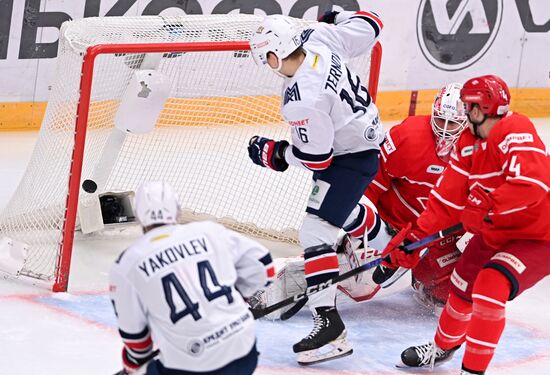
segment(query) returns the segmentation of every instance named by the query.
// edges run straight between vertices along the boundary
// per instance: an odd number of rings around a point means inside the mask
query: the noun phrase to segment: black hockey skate
[[[394,275],[397,276],[396,273],[400,268],[393,268],[387,267],[381,264],[377,266],[372,275],[372,278],[375,283],[382,286],[382,287],[386,287],[390,285],[395,281]]]
[[[317,307],[313,317],[314,321],[314,326],[309,335],[293,346],[293,351],[298,354],[298,363],[301,365],[309,365],[334,359],[352,354],[353,350],[351,346],[347,341],[345,327],[335,307]],[[320,351],[321,347],[324,350]]]
[[[461,370],[461,371],[460,375],[484,375],[485,373],[485,371],[474,371],[466,369],[463,367]]]
[[[396,366],[399,367],[433,367],[451,360],[456,350],[460,348],[460,345],[448,350],[445,350],[438,347],[432,342],[422,345],[409,347],[401,353],[401,358],[402,364]]]

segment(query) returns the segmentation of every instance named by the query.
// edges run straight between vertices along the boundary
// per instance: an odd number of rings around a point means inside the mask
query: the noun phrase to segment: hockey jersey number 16
[[[336,26],[320,22],[302,33],[303,48],[306,52],[305,59],[293,77],[285,79],[282,94],[282,115],[292,128],[292,147],[286,148],[285,159],[290,164],[300,166],[314,171],[327,168],[333,156],[364,151],[372,149],[379,150],[384,138],[383,129],[379,119],[378,111],[360,77],[346,66],[349,59],[370,52],[382,28],[382,21],[372,12],[340,12]]]

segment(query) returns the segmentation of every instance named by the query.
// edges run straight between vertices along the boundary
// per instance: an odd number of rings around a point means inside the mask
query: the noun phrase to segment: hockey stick
[[[459,231],[463,229],[463,225],[460,223],[458,223],[439,232],[438,231],[439,237],[427,243],[425,243],[420,246],[413,248],[415,249],[410,249],[410,246],[415,244],[421,242],[421,241],[416,242],[405,247],[406,250],[413,250],[428,245],[432,242],[438,239],[443,238],[449,235]],[[401,267],[399,267],[393,275],[389,278],[387,282],[380,284],[382,288],[387,288],[395,283],[403,276],[407,273],[409,269]],[[428,255],[429,249],[425,249],[427,250],[420,256],[420,260],[421,259]]]
[[[282,321],[290,319],[293,316],[300,311],[307,302],[309,297],[305,297],[300,300],[288,310],[281,313],[280,318]]]
[[[344,254],[351,269],[352,268],[356,268],[360,266],[360,262],[355,253],[355,250],[350,238],[349,234],[345,234],[336,252]],[[280,318],[283,321],[289,319],[300,311],[307,302],[308,298],[306,297],[297,302],[297,303],[287,310],[281,313]],[[356,274],[354,277],[356,283],[359,283],[361,279],[362,274]]]
[[[252,312],[255,319],[258,319],[288,305],[299,301],[340,282],[356,275],[360,273],[375,267],[382,263],[383,258],[379,258],[360,266],[331,279],[326,282],[308,287],[302,292],[267,307],[258,309],[251,309]],[[462,224],[457,224],[419,240],[404,247],[409,251],[415,250],[423,247],[438,239],[442,238],[462,229]]]
[[[146,369],[147,371],[147,366],[151,360],[152,360],[160,353],[159,349],[155,349],[149,356],[149,360],[139,367],[133,374],[136,375],[145,374]],[[128,373],[125,368],[113,374],[116,375],[128,375]]]

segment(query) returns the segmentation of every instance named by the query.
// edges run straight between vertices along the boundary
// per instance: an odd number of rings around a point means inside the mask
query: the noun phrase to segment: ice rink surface
[[[107,294],[107,273],[114,258],[131,242],[131,238],[109,239],[78,239],[73,258],[70,289],[70,293],[51,294],[46,285],[27,280],[0,279],[0,375],[107,375],[120,370],[120,352],[122,345],[115,326],[115,320]],[[399,284],[378,295],[374,300],[361,304],[345,304],[340,310],[347,326],[349,338],[354,348],[353,355],[337,360],[307,368],[297,366],[291,346],[310,331],[312,324],[310,315],[305,310],[287,322],[258,321],[258,346],[261,356],[257,375],[294,374],[330,375],[430,373],[426,370],[402,371],[394,367],[401,351],[411,345],[426,342],[432,338],[438,320],[414,301],[404,278]],[[517,375],[550,375],[550,292],[550,277],[546,279],[507,305],[507,326],[488,374]],[[37,133],[0,133],[0,208],[8,201],[24,171],[36,139]],[[461,351],[451,362],[435,369],[432,374],[459,374]],[[550,146],[550,119],[534,120],[546,144]],[[296,254],[300,249],[278,246],[274,251],[276,256]]]

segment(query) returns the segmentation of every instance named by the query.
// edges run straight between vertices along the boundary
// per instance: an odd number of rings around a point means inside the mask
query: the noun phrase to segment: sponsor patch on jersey
[[[427,173],[435,174],[439,174],[443,173],[444,169],[446,169],[442,166],[436,165],[429,165],[426,170]]]
[[[454,285],[460,290],[464,292],[466,292],[467,286],[468,288],[468,283],[457,274],[456,270],[453,270],[453,272],[451,276],[451,281],[453,285]]]
[[[384,149],[387,155],[391,154],[392,152],[396,151],[396,148],[392,139],[389,132],[386,133],[386,138],[383,144]]]
[[[316,180],[308,200],[308,207],[312,208],[316,210],[319,210],[331,186],[331,184],[321,180]]]
[[[509,133],[501,143],[499,143],[498,147],[505,155],[508,151],[510,143],[527,143],[532,142],[534,141],[533,136],[532,134],[528,133]]]
[[[294,120],[289,120],[288,123],[291,126],[304,126],[308,125],[309,121],[309,118],[304,118],[306,119]]]
[[[504,252],[500,252],[496,254],[490,259],[493,260],[503,262],[509,265],[519,274],[521,274],[525,271],[526,267],[524,263],[519,259],[515,256],[509,253]]]
[[[460,153],[462,157],[466,157],[472,155],[474,151],[474,146],[467,146],[463,148]]]
[[[455,251],[455,252],[448,254],[447,254],[436,259],[437,262],[440,268],[443,268],[458,261],[459,258],[461,254],[460,252]]]

